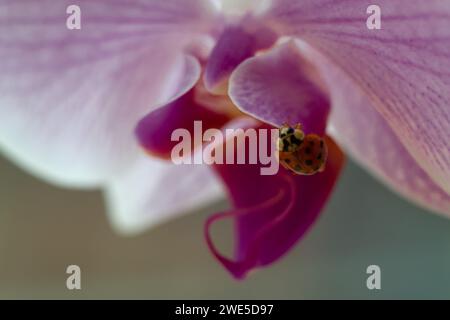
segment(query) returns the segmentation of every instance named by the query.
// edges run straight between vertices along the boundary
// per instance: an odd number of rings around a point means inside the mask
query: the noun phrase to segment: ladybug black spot
[[[306,149],[305,147],[305,154],[311,154],[311,150],[308,146]]]
[[[317,160],[321,160],[322,158],[322,153],[319,153],[318,157],[317,155]]]
[[[312,166],[313,165],[313,161],[311,160],[306,160],[305,163],[307,166]]]
[[[324,141],[322,139],[320,142],[320,146],[322,149],[324,145]]]
[[[293,144],[298,146],[301,145],[302,141],[298,139],[293,135],[290,138],[290,142]]]

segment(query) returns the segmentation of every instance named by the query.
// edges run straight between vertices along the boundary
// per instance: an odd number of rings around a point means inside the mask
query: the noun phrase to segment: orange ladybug
[[[300,124],[297,124],[294,128],[286,124],[280,128],[278,141],[277,141],[279,160],[283,167],[298,175],[312,175],[324,171],[328,153],[326,144],[322,138],[316,134],[311,134],[305,135]]]

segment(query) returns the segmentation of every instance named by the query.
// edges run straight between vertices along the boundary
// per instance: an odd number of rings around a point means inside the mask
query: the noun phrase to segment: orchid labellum
[[[450,0],[378,0],[382,21],[381,28],[367,28],[368,9],[373,3],[366,0],[298,0],[244,1],[180,0],[76,0],[82,21],[79,28],[66,28],[67,10],[74,0],[0,0],[0,146],[3,152],[23,168],[51,182],[64,186],[103,189],[113,224],[121,231],[137,232],[228,195],[231,205],[230,211],[212,214],[205,224],[206,241],[214,256],[237,278],[243,278],[251,270],[273,263],[291,249],[312,225],[330,197],[344,163],[344,151],[403,196],[430,210],[448,215],[450,209]],[[260,175],[260,164],[174,165],[169,159],[175,143],[170,136],[178,127],[193,133],[195,121],[201,121],[203,129],[250,128],[257,130],[279,128],[286,123],[301,124],[303,132],[324,138],[328,152],[325,170],[312,175],[296,175],[281,167],[276,175]],[[233,219],[235,228],[236,249],[233,257],[226,257],[217,250],[210,234],[211,225],[223,219]],[[205,141],[192,144],[192,154],[196,154]]]

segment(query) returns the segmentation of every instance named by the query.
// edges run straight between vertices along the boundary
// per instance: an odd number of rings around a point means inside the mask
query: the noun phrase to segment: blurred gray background
[[[78,299],[82,298],[209,299],[315,299],[450,298],[450,220],[417,208],[394,194],[353,163],[348,163],[332,199],[316,225],[288,256],[270,268],[259,271],[243,282],[234,281],[213,258],[208,251],[202,236],[203,222],[208,213],[226,207],[224,203],[200,212],[190,214],[136,237],[123,237],[114,233],[108,222],[100,192],[83,192],[59,189],[42,182],[23,172],[0,157],[0,298],[44,298]],[[366,287],[366,267],[372,264],[380,265],[382,272],[382,291],[369,291]],[[82,290],[70,291],[66,289],[66,266],[78,264],[82,270]],[[223,244],[229,236],[225,226],[214,230],[214,237]]]

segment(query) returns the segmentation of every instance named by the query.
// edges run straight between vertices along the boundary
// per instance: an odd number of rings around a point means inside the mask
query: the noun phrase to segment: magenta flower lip
[[[296,176],[284,169],[280,170],[276,176],[260,176],[259,165],[216,165],[215,170],[226,184],[234,208],[228,212],[218,213],[211,216],[205,224],[205,234],[208,245],[216,258],[238,279],[244,278],[247,273],[253,269],[271,264],[285,254],[308,230],[318,217],[321,210],[330,196],[344,163],[344,157],[341,151],[329,138],[328,142],[331,151],[325,172],[312,176]],[[236,231],[235,255],[234,259],[226,258],[218,252],[211,239],[210,228],[213,223],[226,218],[234,218]]]
[[[450,2],[439,0],[378,0],[382,21],[370,21],[371,2],[367,0],[290,0],[242,1],[239,7],[229,7],[231,2],[204,0],[116,0],[78,0],[82,22],[79,28],[67,28],[64,23],[71,0],[42,0],[38,2],[24,1],[2,1],[0,12],[0,71],[0,149],[25,169],[53,183],[72,188],[103,188],[113,226],[123,232],[138,232],[228,195],[232,207],[227,212],[212,214],[205,224],[206,242],[212,253],[235,278],[243,279],[250,271],[273,263],[286,254],[314,223],[331,195],[345,161],[345,152],[399,194],[432,211],[450,216],[450,48]],[[210,166],[177,166],[168,161],[174,145],[170,138],[174,129],[182,128],[192,133],[194,121],[202,121],[203,128],[222,130],[230,125],[257,130],[278,128],[285,123],[301,124],[305,134],[314,134],[326,140],[329,153],[325,171],[309,176],[293,175],[282,167],[273,177],[260,175],[261,165],[214,164]],[[211,224],[226,218],[235,221],[235,251],[233,257],[225,257],[215,248],[210,232]],[[194,143],[191,153],[197,152],[199,145]],[[225,147],[228,141],[216,144]]]

